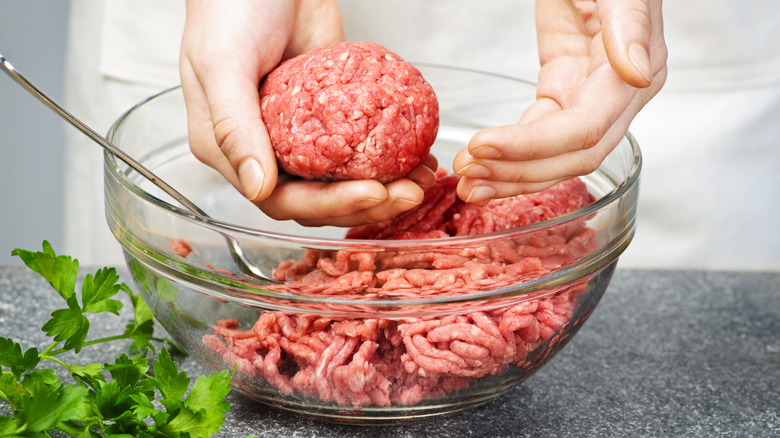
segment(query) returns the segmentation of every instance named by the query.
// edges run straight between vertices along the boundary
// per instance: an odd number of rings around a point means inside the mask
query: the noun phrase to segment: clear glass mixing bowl
[[[196,160],[188,150],[185,109],[180,88],[174,88],[144,101],[123,115],[110,130],[109,139],[186,195],[215,219],[209,220],[192,214],[109,153],[105,157],[105,200],[107,222],[123,249],[133,280],[163,326],[182,347],[208,370],[235,369],[233,389],[269,405],[333,421],[379,424],[432,417],[472,407],[497,397],[530,376],[560,350],[588,318],[606,289],[619,257],[634,235],[641,156],[635,140],[628,134],[595,172],[581,178],[596,202],[557,218],[514,229],[475,236],[420,240],[346,240],[344,229],[330,227],[310,228],[269,219],[216,173]],[[441,115],[438,138],[432,150],[444,168],[480,127],[514,122],[536,95],[533,83],[487,73],[430,65],[418,66],[438,95]],[[305,260],[342,264],[340,273],[324,277],[318,264],[308,282],[287,281],[278,284],[242,274],[232,257],[224,235],[234,237],[251,262],[268,274],[283,265]],[[366,273],[365,256],[373,270],[427,276],[427,284],[417,285],[411,280],[386,292],[375,282],[379,275],[369,270],[374,282],[340,289],[337,285]],[[443,254],[498,266],[495,270],[465,273],[456,266],[442,267],[431,261]],[[490,258],[501,251],[501,260]]]

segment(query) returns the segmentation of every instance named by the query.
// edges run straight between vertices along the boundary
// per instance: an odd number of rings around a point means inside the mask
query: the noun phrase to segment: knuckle
[[[654,71],[654,75],[658,75],[661,71],[665,69],[668,61],[668,49],[665,43],[661,44],[657,44],[651,48],[651,59],[653,63]]]
[[[583,127],[579,145],[578,145],[581,150],[588,150],[594,147],[602,140],[609,130],[611,126],[610,121],[605,119],[593,119]],[[587,117],[587,115],[583,113],[582,117]]]
[[[357,221],[361,224],[369,224],[382,222],[387,220],[392,219],[393,215],[390,211],[384,208],[371,208],[362,213],[357,216]]]
[[[631,16],[633,20],[631,21],[637,25],[641,26],[648,36],[652,26],[652,19],[650,10],[646,3],[642,2],[643,3],[638,3],[630,4],[627,8],[627,13]]]
[[[540,128],[540,126],[534,123],[523,125],[523,131],[521,134],[521,129],[518,125],[517,130],[518,139],[519,137],[525,135],[529,140],[525,146],[526,150],[524,151],[528,161],[537,160],[545,157],[544,149],[538,146],[544,143],[543,139],[550,134],[545,134],[544,129]]]
[[[290,214],[286,214],[274,206],[273,202],[267,200],[260,203],[256,204],[261,210],[265,215],[274,220],[278,221],[282,221],[294,219]],[[310,224],[302,223],[298,220],[294,220],[302,225],[307,226]]]
[[[237,142],[236,137],[238,136],[239,124],[235,118],[229,116],[216,120],[213,125],[215,140],[223,154],[229,158],[236,149],[237,147]]]
[[[190,144],[190,150],[195,158],[201,162],[205,164],[213,167],[219,159],[220,151],[212,146],[198,142],[192,141]]]
[[[602,158],[600,155],[593,153],[584,154],[579,161],[579,165],[577,171],[577,176],[587,175],[593,172],[598,169],[602,162]]]

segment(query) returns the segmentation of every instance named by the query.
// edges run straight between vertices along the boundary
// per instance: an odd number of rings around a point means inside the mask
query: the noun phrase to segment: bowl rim
[[[194,222],[218,232],[237,233],[254,238],[266,238],[298,244],[323,248],[335,247],[348,248],[377,247],[377,240],[365,239],[352,239],[305,236],[276,232],[237,224],[199,215],[149,193],[131,181],[129,175],[119,168],[121,160],[109,151],[104,151],[104,166],[119,183],[139,197],[168,212],[187,221]],[[382,248],[401,248],[423,244],[427,247],[438,247],[454,245],[464,245],[488,242],[543,229],[585,217],[616,200],[637,183],[640,176],[643,161],[640,147],[632,134],[629,130],[623,137],[628,141],[633,158],[627,177],[621,181],[614,188],[586,206],[554,218],[507,230],[469,236],[456,236],[431,239],[381,240]],[[107,135],[108,140],[113,142],[121,125],[126,120],[147,104],[181,89],[181,84],[163,90],[140,101],[122,114],[111,126]],[[502,74],[467,68],[425,63],[414,63],[421,66],[461,71],[467,73],[484,75],[535,86],[534,82]],[[129,174],[138,174],[133,169]]]

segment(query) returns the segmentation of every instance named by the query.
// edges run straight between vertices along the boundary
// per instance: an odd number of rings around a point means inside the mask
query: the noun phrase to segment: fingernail
[[[474,162],[470,162],[465,166],[459,169],[454,172],[459,175],[464,176],[476,178],[484,178],[488,177],[491,173],[489,169],[482,165]]]
[[[402,198],[394,200],[388,208],[391,214],[397,214],[402,212],[407,211],[415,207],[420,203],[412,201],[405,199]]]
[[[375,206],[380,204],[384,202],[384,200],[373,198],[366,198],[356,203],[355,206],[356,210],[364,210]]]
[[[642,75],[647,82],[651,82],[651,72],[649,55],[646,49],[638,43],[631,43],[628,48],[628,56],[630,60],[635,67]]]
[[[490,200],[495,196],[496,192],[492,187],[486,186],[474,186],[471,190],[466,200],[467,203],[483,204]]]
[[[483,145],[469,151],[471,155],[478,158],[491,159],[499,159],[502,155],[501,151],[492,146],[488,145]]]
[[[264,180],[264,172],[258,160],[250,157],[246,159],[239,165],[238,172],[239,181],[246,198],[253,202],[257,198],[263,188]]]

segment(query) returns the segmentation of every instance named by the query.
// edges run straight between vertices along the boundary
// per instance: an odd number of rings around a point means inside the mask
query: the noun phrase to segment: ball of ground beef
[[[370,42],[346,42],[325,48],[315,49],[282,63],[267,76],[260,88],[262,115],[280,166],[285,172],[308,179],[331,180],[374,179],[384,183],[403,177],[427,156],[437,134],[439,121],[438,101],[432,87],[423,77],[419,70],[381,45]]]

